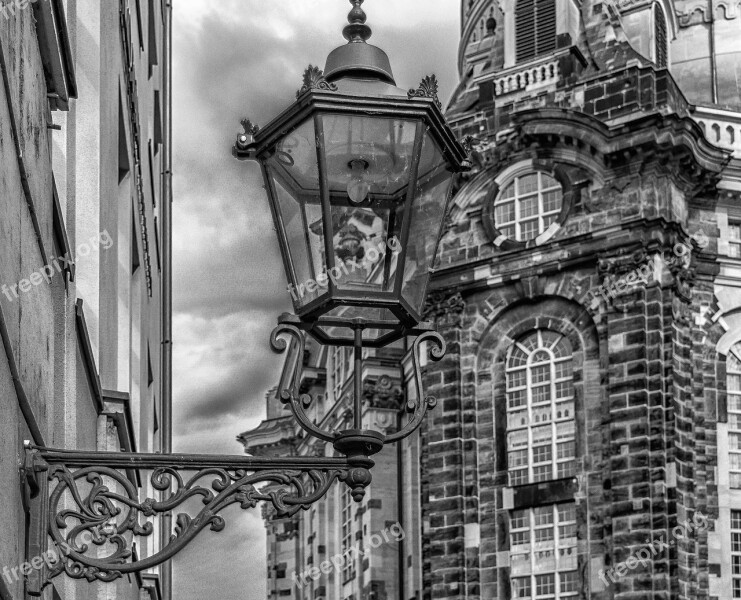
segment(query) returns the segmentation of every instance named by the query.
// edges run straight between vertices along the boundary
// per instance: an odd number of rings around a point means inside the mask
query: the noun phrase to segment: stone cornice
[[[568,109],[532,109],[516,113],[513,118],[514,129],[504,138],[498,141],[493,160],[497,167],[533,156],[546,157],[551,150],[567,148],[592,160],[601,160],[607,168],[616,171],[627,168],[640,172],[653,162],[671,171],[673,176],[692,194],[714,190],[731,158],[731,153],[708,142],[699,125],[692,118],[669,114],[651,113],[611,126],[587,114]]]

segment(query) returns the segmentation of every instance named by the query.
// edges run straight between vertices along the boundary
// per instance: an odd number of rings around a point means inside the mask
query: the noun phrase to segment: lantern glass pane
[[[341,200],[347,200],[349,195],[355,196],[355,203],[363,196],[377,196],[376,200],[397,200],[405,195],[409,181],[417,121],[340,114],[336,115],[323,115],[324,143],[329,186],[332,193],[339,195]]]
[[[277,143],[274,153],[265,162],[271,181],[277,229],[284,242],[282,248],[288,271],[287,276],[291,285],[289,289],[296,310],[316,300],[327,293],[324,241],[316,145],[313,120],[309,120],[288,134]]]
[[[439,239],[448,202],[453,175],[447,168],[447,164],[442,154],[429,134],[425,134],[423,144],[415,192],[411,212],[410,232],[407,243],[402,294],[414,310],[421,314],[431,268],[435,259]]]
[[[370,299],[394,294],[395,282],[405,204],[407,200],[416,133],[419,122],[389,118],[336,114],[326,114],[321,117],[332,218],[334,266],[330,273],[340,295],[349,294]]]
[[[332,206],[334,262],[336,266],[329,272],[339,291],[370,292],[393,292],[395,276],[400,246],[399,238],[403,205],[381,207],[372,202],[365,208]]]

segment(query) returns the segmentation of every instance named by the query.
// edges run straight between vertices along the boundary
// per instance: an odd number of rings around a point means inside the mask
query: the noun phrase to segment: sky
[[[258,425],[265,413],[265,393],[276,384],[282,358],[270,352],[268,337],[279,315],[291,307],[267,201],[257,166],[232,159],[231,150],[243,117],[264,126],[294,100],[304,70],[310,63],[323,67],[328,52],[346,42],[340,34],[351,6],[346,0],[174,0],[173,98],[174,156],[174,324],[174,452],[240,454],[244,451],[235,436]],[[368,0],[364,5],[373,34],[370,42],[388,52],[398,87],[415,89],[424,76],[435,72],[441,85],[441,100],[446,101],[457,82],[456,62],[459,33],[459,2],[455,0]],[[174,560],[175,586],[173,596],[179,600],[265,600],[266,557],[264,528],[259,508],[245,511],[233,507],[226,512],[227,526],[220,534],[205,532]]]

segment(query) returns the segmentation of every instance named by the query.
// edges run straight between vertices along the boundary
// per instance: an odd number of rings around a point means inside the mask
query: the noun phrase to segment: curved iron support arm
[[[35,473],[45,472],[51,490],[48,503],[48,533],[56,548],[45,556],[57,558],[49,561],[44,585],[62,572],[75,579],[110,582],[120,578],[123,574],[147,570],[172,558],[206,528],[219,533],[226,525],[220,513],[229,506],[237,504],[243,509],[252,508],[259,502],[269,502],[279,515],[290,516],[309,507],[324,496],[336,480],[345,480],[353,474],[350,462],[343,458],[320,458],[266,459],[234,456],[164,455],[61,451],[35,447],[28,444],[27,449]],[[133,538],[151,536],[155,528],[150,518],[179,508],[184,509],[176,517],[175,530],[167,545],[151,556],[138,559],[134,551]],[[149,480],[153,488],[161,493],[161,499],[140,498],[138,487],[127,478],[125,468],[152,471]],[[201,509],[190,506],[192,499],[200,501]]]
[[[437,331],[428,331],[418,336],[415,340],[410,351],[414,374],[416,396],[415,400],[407,400],[406,411],[412,415],[408,423],[397,432],[390,435],[385,436],[384,443],[394,443],[407,437],[419,428],[428,410],[436,407],[437,399],[433,396],[424,396],[424,392],[422,376],[422,367],[420,363],[420,355],[424,347],[422,344],[429,341],[434,345],[429,351],[429,358],[435,361],[442,360],[448,348],[444,339]]]
[[[379,451],[385,444],[398,442],[412,434],[421,424],[428,410],[436,406],[437,398],[424,396],[420,355],[427,342],[433,344],[427,356],[437,362],[446,354],[447,345],[443,337],[428,324],[423,324],[417,329],[408,331],[409,335],[417,335],[410,349],[416,395],[416,399],[408,401],[405,409],[412,417],[400,431],[386,435],[362,429],[362,357],[363,343],[362,330],[370,326],[361,319],[348,320],[344,325],[354,330],[354,399],[352,403],[354,429],[340,432],[327,431],[320,428],[309,418],[305,411],[313,401],[309,395],[300,393],[300,382],[304,366],[305,336],[303,329],[311,329],[312,325],[303,324],[296,320],[289,321],[284,316],[271,335],[271,346],[276,353],[283,353],[289,345],[281,335],[286,335],[293,339],[292,352],[286,360],[293,373],[291,380],[279,393],[280,402],[288,404],[299,425],[311,436],[333,444],[343,454],[357,458],[369,456]]]
[[[270,341],[272,349],[277,353],[283,353],[289,345],[281,335],[287,335],[292,338],[295,344],[294,356],[289,356],[287,360],[295,359],[294,374],[288,388],[280,390],[279,397],[282,403],[289,405],[292,412],[301,427],[310,435],[318,439],[331,443],[335,441],[335,434],[322,430],[315,426],[305,413],[305,408],[311,404],[311,396],[307,394],[300,394],[300,384],[303,367],[303,358],[305,350],[305,335],[293,324],[281,323],[272,331]]]

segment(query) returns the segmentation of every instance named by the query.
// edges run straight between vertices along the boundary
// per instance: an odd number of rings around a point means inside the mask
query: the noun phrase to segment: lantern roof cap
[[[349,41],[346,45],[336,48],[328,56],[324,72],[325,78],[331,82],[338,80],[344,77],[379,79],[395,86],[395,82],[388,55],[381,49],[366,42],[372,35],[371,29],[366,23],[367,16],[361,7],[364,0],[350,0],[353,8],[348,15],[348,23],[343,30],[343,35]]]

